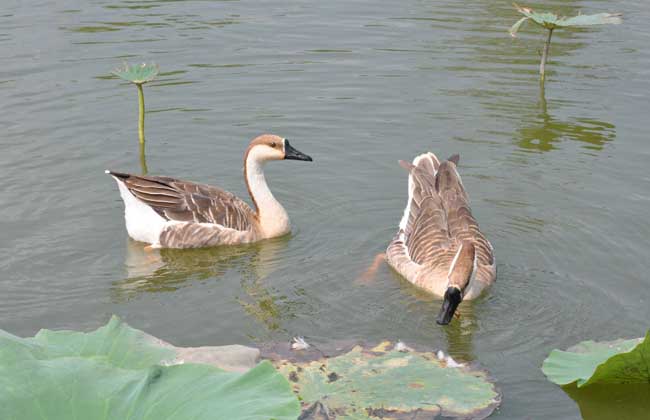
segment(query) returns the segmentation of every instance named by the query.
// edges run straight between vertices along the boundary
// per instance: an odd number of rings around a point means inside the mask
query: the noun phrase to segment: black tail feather
[[[109,171],[111,170],[106,170],[105,173],[110,175],[124,180],[132,176],[129,174],[119,172]]]

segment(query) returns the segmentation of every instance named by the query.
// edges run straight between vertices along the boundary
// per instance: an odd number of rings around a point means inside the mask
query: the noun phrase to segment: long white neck
[[[290,221],[287,213],[281,204],[275,199],[266,182],[263,170],[264,160],[254,148],[248,154],[245,164],[245,173],[248,189],[256,209],[262,234],[265,238],[269,238],[284,235],[290,231]]]

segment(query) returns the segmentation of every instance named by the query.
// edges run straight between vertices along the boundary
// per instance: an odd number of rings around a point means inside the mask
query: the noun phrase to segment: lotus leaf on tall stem
[[[138,130],[140,159],[141,169],[143,174],[147,175],[147,168],[145,154],[145,137],[144,130],[145,108],[143,85],[155,79],[159,73],[159,67],[155,64],[150,64],[144,63],[136,65],[130,65],[124,62],[123,66],[112,71],[112,74],[128,82],[135,84],[138,90],[139,111]]]
[[[545,79],[546,69],[546,64],[548,60],[552,35],[554,30],[558,28],[566,28],[606,24],[620,24],[622,21],[622,14],[618,13],[601,13],[590,15],[584,15],[580,14],[574,17],[565,17],[549,12],[535,12],[530,8],[518,6],[515,2],[514,6],[524,17],[518,20],[509,30],[511,36],[516,37],[517,32],[526,21],[531,20],[538,25],[544,27],[548,31],[542,54],[539,70],[540,78],[543,84]]]

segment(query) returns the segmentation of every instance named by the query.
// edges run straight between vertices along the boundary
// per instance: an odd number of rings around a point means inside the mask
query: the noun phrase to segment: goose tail
[[[109,175],[110,175],[118,181],[122,181],[127,179],[131,177],[131,175],[129,174],[113,171],[109,170],[105,170],[104,172]]]
[[[416,156],[411,163],[404,161],[399,161],[399,164],[409,172],[408,185],[408,195],[407,204],[405,208],[403,216],[399,224],[399,228],[403,231],[406,231],[407,225],[411,216],[411,212],[413,210],[413,200],[416,199],[416,184],[420,187],[418,190],[422,190],[423,184],[431,184],[432,188],[435,181],[435,176],[438,170],[440,163],[435,154],[428,152]]]
[[[440,163],[436,155],[430,152],[429,152],[418,155],[414,158],[412,163],[414,167],[416,167],[422,170],[427,173],[435,176],[438,170]]]

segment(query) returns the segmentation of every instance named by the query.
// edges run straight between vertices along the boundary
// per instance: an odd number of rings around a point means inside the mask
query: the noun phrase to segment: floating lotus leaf
[[[288,383],[267,360],[244,373],[229,372],[207,364],[180,363],[179,354],[194,356],[198,353],[213,353],[214,347],[202,352],[194,349],[182,354],[178,349],[129,326],[114,316],[107,325],[89,333],[41,330],[34,338],[20,338],[0,330],[0,419],[6,420],[131,419],[145,420],[164,419],[191,419],[294,420],[300,413],[299,404]]]
[[[541,26],[547,29],[554,29],[558,27],[569,27],[586,26],[604,24],[620,24],[622,21],[621,14],[617,13],[602,13],[591,15],[579,15],[571,18],[561,17],[556,14],[548,12],[536,12],[529,8],[514,4],[516,9],[525,16],[515,23],[510,29],[510,34],[514,37],[522,25],[529,19]]]
[[[549,380],[560,385],[567,385],[575,382],[578,387],[594,384],[650,384],[650,330],[644,338],[603,342],[585,341],[564,351],[558,350],[553,350],[543,363],[542,370]]]
[[[439,360],[433,352],[397,351],[387,341],[378,346],[370,349],[357,345],[350,350],[337,356],[301,361],[281,359],[274,362],[279,371],[292,382],[294,390],[303,402],[303,418],[335,419],[395,419],[432,418],[436,416],[457,417],[477,419],[488,417],[500,402],[500,395],[493,384],[488,381],[485,372],[445,360]]]
[[[136,65],[130,65],[124,62],[123,66],[112,71],[113,74],[124,80],[137,84],[143,84],[151,81],[155,79],[159,72],[159,67],[155,64],[151,63],[151,64],[144,63]]]

